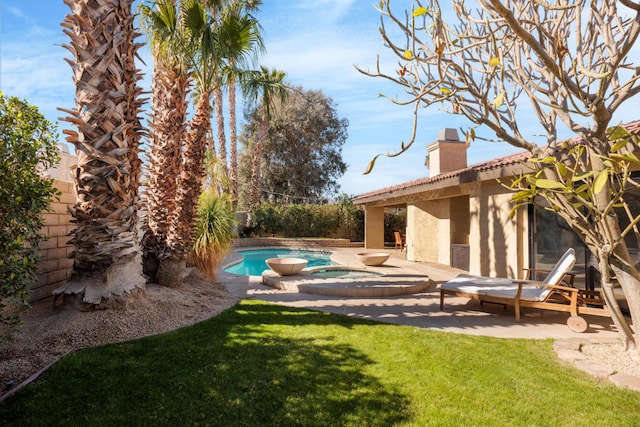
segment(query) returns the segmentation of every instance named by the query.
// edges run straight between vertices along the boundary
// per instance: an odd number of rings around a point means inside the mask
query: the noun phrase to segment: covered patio
[[[429,176],[402,184],[356,196],[353,200],[354,204],[363,206],[365,211],[365,248],[370,249],[382,249],[384,245],[384,211],[393,208],[406,208],[407,218],[407,230],[401,230],[405,236],[406,257],[408,261],[438,263],[480,275],[515,275],[529,264],[529,225],[527,209],[521,209],[512,218],[510,201],[512,193],[503,186],[509,184],[511,177],[524,170],[528,153],[521,153],[469,166],[466,157],[467,144],[459,139],[456,129],[444,129],[438,134],[438,139],[427,147],[429,154]]]

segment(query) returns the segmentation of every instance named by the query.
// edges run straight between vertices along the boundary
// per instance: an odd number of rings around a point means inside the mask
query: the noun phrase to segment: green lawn
[[[337,426],[444,425],[485,426],[489,425],[608,426],[640,425],[640,394],[599,383],[583,373],[557,361],[549,340],[519,340],[457,335],[366,321],[343,316],[280,306],[257,301],[243,301],[236,306],[207,321],[163,335],[76,352],[65,357],[33,383],[0,404],[0,425],[84,426],[107,425],[165,426],[218,425],[223,426],[302,425]]]

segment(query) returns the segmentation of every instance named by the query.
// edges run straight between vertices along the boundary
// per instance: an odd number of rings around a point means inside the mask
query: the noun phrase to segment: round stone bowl
[[[370,266],[375,266],[383,264],[389,258],[390,254],[386,253],[376,252],[365,252],[361,253],[357,253],[356,256],[359,261],[365,265]]]
[[[278,274],[282,276],[293,275],[297,274],[307,265],[308,261],[304,259],[298,258],[270,258],[265,261],[271,270]]]

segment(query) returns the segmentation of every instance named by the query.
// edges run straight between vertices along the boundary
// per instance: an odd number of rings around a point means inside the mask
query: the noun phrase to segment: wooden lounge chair
[[[569,272],[576,260],[575,251],[571,248],[565,252],[558,262],[542,281],[484,277],[463,274],[441,285],[440,294],[440,310],[444,308],[444,298],[446,294],[470,298],[485,302],[514,306],[516,322],[520,322],[520,307],[528,307],[556,311],[567,312],[571,314],[567,322],[568,327],[575,332],[585,332],[589,325],[579,314],[590,314],[602,316],[610,316],[609,312],[604,303],[597,292],[587,292],[573,287],[573,274]],[[534,274],[534,270],[528,269],[529,274]]]
[[[394,231],[395,241],[395,249],[397,250],[398,248],[403,249],[404,249],[404,244],[401,237],[400,232],[396,231],[395,233]]]

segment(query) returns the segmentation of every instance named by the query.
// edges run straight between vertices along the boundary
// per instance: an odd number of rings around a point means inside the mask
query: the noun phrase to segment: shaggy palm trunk
[[[215,111],[218,142],[219,146],[218,153],[218,159],[222,167],[224,177],[228,177],[227,154],[225,129],[224,125],[223,104],[223,95],[221,87],[218,84],[214,90],[213,99]],[[225,192],[228,192],[228,188],[224,188]]]
[[[146,220],[144,225],[143,252],[145,274],[155,282],[160,258],[167,255],[167,238],[169,227],[169,216],[175,209],[177,181],[182,161],[182,153],[181,148],[186,126],[186,117],[188,105],[187,96],[189,89],[189,77],[175,68],[168,67],[161,58],[156,58],[152,87],[152,105],[150,121],[148,160],[148,182],[146,192]]]
[[[237,204],[238,192],[237,166],[237,133],[236,104],[236,96],[235,79],[232,78],[229,84],[228,90],[229,110],[230,156],[230,165],[229,174],[231,187],[230,192],[232,202],[234,209]]]
[[[187,258],[192,247],[194,238],[194,229],[198,198],[202,190],[202,185],[205,174],[204,164],[207,134],[211,128],[210,101],[210,92],[201,93],[196,106],[196,112],[191,122],[190,128],[185,137],[185,149],[183,155],[181,172],[177,180],[177,187],[175,203],[175,208],[169,218],[170,222],[167,237],[167,250],[166,255],[160,258],[160,263],[157,275],[158,283],[163,286],[176,287],[181,286],[184,276]]]
[[[135,64],[136,53],[140,45],[134,41],[138,34],[134,27],[134,16],[131,9],[133,0],[63,0],[71,9],[62,24],[71,40],[65,47],[74,55],[70,61],[76,86],[76,104],[74,110],[64,110],[69,116],[64,119],[76,127],[78,131],[64,131],[68,141],[76,147],[78,163],[74,173],[74,181],[77,200],[72,210],[77,225],[71,242],[75,245],[73,280],[54,291],[55,295],[66,294],[83,295],[83,302],[96,306],[105,305],[114,300],[120,300],[145,287],[136,233],[138,192],[141,165],[138,155],[143,130],[139,116],[143,102],[138,84],[141,75]]]

